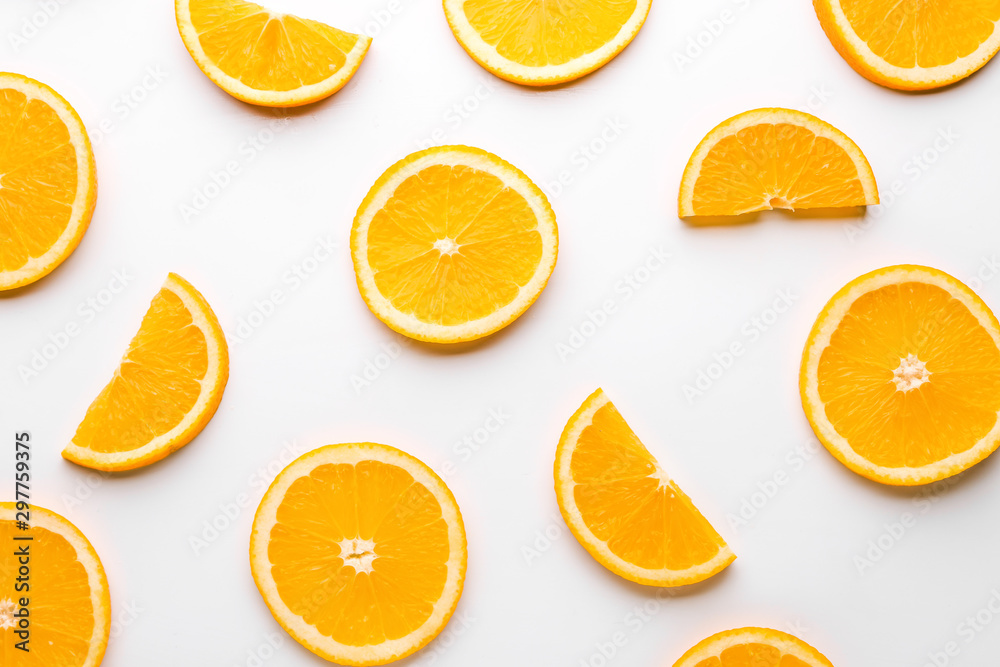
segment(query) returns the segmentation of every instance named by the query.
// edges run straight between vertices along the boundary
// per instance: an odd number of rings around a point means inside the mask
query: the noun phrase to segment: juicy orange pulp
[[[733,646],[722,651],[718,657],[713,656],[697,663],[696,667],[811,667],[807,663],[794,656],[783,653],[778,648],[764,644],[756,643],[747,643]]]

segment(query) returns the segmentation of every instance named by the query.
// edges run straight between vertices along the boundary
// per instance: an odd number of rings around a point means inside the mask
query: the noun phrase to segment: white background
[[[993,64],[958,86],[931,94],[899,94],[873,85],[850,69],[829,45],[808,2],[749,0],[657,1],[633,45],[598,73],[557,89],[533,90],[502,82],[478,67],[453,40],[438,2],[283,0],[271,6],[358,31],[377,15],[388,18],[355,78],[330,100],[296,111],[270,136],[271,113],[231,99],[198,71],[177,35],[171,2],[65,0],[42,28],[15,49],[12,40],[44,1],[7,0],[0,5],[1,67],[48,82],[76,107],[94,138],[100,185],[94,221],[76,252],[50,278],[0,299],[0,434],[30,428],[35,440],[35,501],[68,517],[90,537],[108,570],[116,624],[104,664],[110,667],[194,665],[247,666],[271,636],[280,648],[263,651],[267,667],[326,665],[282,633],[254,588],[246,555],[252,513],[284,450],[368,439],[404,448],[439,471],[450,460],[457,471],[447,479],[464,513],[469,537],[469,576],[456,616],[437,641],[402,665],[670,665],[688,646],[719,630],[753,624],[792,630],[827,654],[837,667],[922,666],[950,641],[960,650],[947,664],[982,667],[1000,656],[1000,618],[971,633],[958,626],[1000,590],[1000,464],[994,455],[923,505],[918,490],[898,490],[865,481],[820,450],[802,466],[787,458],[813,441],[796,392],[799,355],[813,319],[835,290],[864,271],[899,262],[929,263],[971,283],[991,306],[1000,306],[1000,280],[989,282],[1000,239],[996,209],[1000,65]],[[468,143],[497,153],[545,185],[567,170],[571,184],[552,200],[560,228],[560,258],[547,290],[519,322],[480,344],[449,351],[402,341],[368,312],[355,287],[347,240],[355,209],[377,176],[439,129],[442,143]],[[665,598],[604,571],[564,529],[551,488],[554,448],[567,418],[597,386],[603,386],[634,429],[734,548],[739,560],[711,581]],[[232,337],[262,299],[279,289],[285,300],[247,339],[231,345],[231,379],[218,414],[199,437],[179,453],[140,471],[104,480],[59,458],[88,405],[108,379],[167,271],[177,271],[201,290]],[[883,197],[882,214],[829,219],[777,213],[738,227],[695,228],[676,219],[676,190],[687,158],[704,133],[730,115],[765,105],[811,109],[855,139],[872,163]],[[562,360],[556,349],[608,298],[617,310],[578,351]],[[682,391],[736,340],[747,350],[693,402]],[[243,493],[250,500],[233,524],[197,554],[189,542]],[[81,330],[37,375],[23,380],[19,369],[71,322]],[[659,247],[672,257],[629,298],[615,287]],[[241,172],[187,222],[181,212],[230,160]],[[468,461],[454,447],[483,426],[492,408],[509,417]],[[296,289],[286,277],[326,238],[339,248]],[[730,520],[779,471],[789,479],[743,526]],[[100,297],[117,269],[130,283],[88,322],[78,304]],[[402,350],[370,385],[356,390],[352,381],[393,342]],[[593,161],[579,153],[611,123],[625,126]],[[861,573],[857,562],[879,538],[892,548]],[[11,494],[13,447],[3,446],[1,493]],[[675,59],[701,31],[705,49],[682,68]],[[768,311],[780,290],[790,290],[795,303],[774,321]],[[595,651],[617,634],[625,642],[605,664]],[[898,539],[884,535],[906,512],[916,520]],[[712,37],[705,27],[725,10],[733,20]],[[936,161],[924,171],[911,160],[925,151]],[[937,152],[934,138],[949,131],[958,137]],[[166,74],[162,81],[142,87],[149,68]],[[453,105],[479,106],[458,123]],[[753,339],[754,317],[774,322]],[[642,620],[630,613],[645,604],[654,611]],[[246,142],[271,140],[259,151]]]

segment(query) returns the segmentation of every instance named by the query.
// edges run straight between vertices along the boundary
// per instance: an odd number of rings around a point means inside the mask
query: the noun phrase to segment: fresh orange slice
[[[845,466],[870,479],[891,485],[916,485],[936,481],[963,471],[991,454],[1000,442],[1000,325],[986,304],[968,287],[942,271],[924,266],[901,265],[888,267],[863,275],[842,288],[823,308],[808,338],[801,365],[800,388],[805,413],[819,439]]]
[[[346,665],[380,665],[412,654],[437,636],[454,612],[462,592],[467,563],[466,535],[458,505],[444,482],[421,461],[393,447],[370,443],[327,445],[303,455],[281,471],[263,497],[254,519],[250,547],[251,570],[258,588],[275,619],[304,647],[330,661]]]
[[[442,146],[414,153],[390,167],[371,188],[357,212],[351,235],[352,258],[361,295],[372,312],[391,328],[414,339],[440,343],[453,343],[481,338],[503,328],[526,310],[538,298],[555,266],[558,242],[555,217],[543,192],[519,170],[493,154],[465,146]]]
[[[679,197],[679,216],[730,216],[765,210],[848,207],[879,203],[877,186],[870,166],[860,148],[849,138],[831,125],[809,114],[789,109],[766,108],[744,112],[721,123],[702,140],[693,153],[683,173]]]
[[[212,81],[235,98],[253,104],[274,107],[292,107],[314,102],[327,97],[341,89],[357,71],[371,43],[370,37],[345,32],[319,22],[270,11],[256,4],[239,0],[176,0],[175,9],[177,24],[184,44],[197,65]]]
[[[720,632],[700,642],[687,652],[675,663],[673,667],[833,667],[832,663],[818,651],[797,637],[780,631],[765,628],[750,627]]]
[[[735,555],[721,537],[643,445],[602,390],[598,389],[586,399],[566,425],[557,448],[554,472],[557,501],[563,517],[573,534],[598,562],[622,577],[641,584],[656,586],[678,586],[702,581],[721,571],[735,560]]]
[[[69,256],[78,245],[90,222],[96,201],[97,182],[94,158],[90,142],[82,121],[66,100],[46,85],[18,74],[0,72],[0,290],[8,290],[30,284],[51,272]]]
[[[444,0],[444,9],[449,25],[460,44],[476,62],[500,78],[517,83],[537,86],[557,84],[579,78],[599,68],[611,60],[632,41],[642,26],[650,10],[651,0],[562,0],[548,3],[541,0]]]
[[[83,534],[66,519],[46,509],[32,505],[19,511],[14,503],[4,502],[0,504],[0,543],[3,547],[0,557],[0,665],[12,667],[97,667],[103,659],[111,628],[111,608],[107,578],[97,553]],[[27,615],[27,642],[23,651],[16,646],[26,638],[17,634],[25,611]],[[31,587],[20,592],[14,587],[26,583]],[[23,529],[18,527],[27,516],[29,528]],[[22,598],[26,598],[27,606],[22,606]],[[19,570],[24,566],[28,574]]]
[[[212,418],[220,402],[228,377],[228,351],[223,332],[211,308],[199,292],[180,276],[171,273],[154,299],[114,376],[90,406],[72,441],[62,452],[65,458],[78,464],[99,470],[118,471],[133,469],[158,461],[191,441]]]
[[[860,74],[880,85],[903,90],[923,90],[945,86],[967,77],[985,65],[1000,49],[1000,3],[995,0],[956,2],[949,0],[813,0],[822,27],[838,52]]]

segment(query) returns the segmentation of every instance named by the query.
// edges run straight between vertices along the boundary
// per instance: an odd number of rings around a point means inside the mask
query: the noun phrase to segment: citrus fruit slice
[[[199,68],[217,85],[235,98],[252,104],[274,107],[289,107],[303,105],[328,97],[342,88],[356,72],[371,43],[371,38],[342,31],[319,22],[271,11],[256,4],[239,0],[175,0],[175,11],[178,28],[185,46]]]
[[[988,456],[1000,444],[1000,326],[990,309],[972,290],[944,272],[924,266],[902,265],[875,270],[850,282],[826,304],[809,334],[801,364],[800,389],[805,413],[819,439],[846,467],[872,480],[894,485],[921,485],[959,473]]]
[[[31,505],[26,511],[16,509],[15,503],[1,502],[0,507],[0,542],[3,546],[0,562],[0,664],[13,667],[96,667],[101,663],[108,641],[111,624],[111,609],[107,579],[98,555],[84,535],[66,519],[42,507]],[[23,630],[21,622],[27,622],[27,637],[15,633]],[[14,586],[25,584],[25,577],[30,588],[19,591]],[[19,527],[26,516],[28,525],[26,529]],[[25,650],[15,647],[26,639]],[[27,606],[21,606],[22,598],[27,598]],[[27,611],[27,621],[20,618]]]
[[[657,586],[678,586],[702,581],[721,571],[735,560],[735,555],[721,537],[643,445],[602,390],[598,389],[586,399],[566,425],[557,448],[554,472],[557,501],[564,519],[576,538],[598,562],[622,577],[641,584]]]
[[[89,407],[71,442],[63,451],[64,458],[87,467],[109,471],[130,470],[158,461],[191,441],[212,418],[221,400],[229,369],[227,344],[217,318],[201,294],[180,276],[171,273],[152,302],[113,377]]]
[[[540,0],[443,0],[446,17],[457,40],[475,61],[500,78],[517,83],[536,86],[551,85],[577,79],[599,68],[611,60],[632,41],[642,26],[650,10],[651,0],[574,0],[547,3]]]
[[[985,65],[1000,50],[1000,4],[994,0],[983,2],[953,2],[943,0],[814,0],[814,6],[823,29],[838,52],[857,72],[878,84],[901,90],[924,90],[945,86],[967,77]]]
[[[675,663],[673,667],[833,667],[832,663],[816,649],[794,636],[780,631],[763,628],[750,627],[720,632],[696,644]]]
[[[90,222],[96,201],[97,184],[94,157],[89,139],[81,119],[67,101],[46,85],[18,74],[0,72],[0,290],[8,290],[30,284],[48,274],[66,259],[78,245]]]
[[[371,188],[358,210],[351,233],[351,251],[359,289],[366,304],[387,326],[413,339],[441,343],[469,341],[491,334],[513,321],[537,299],[547,282],[556,262],[558,239],[554,214],[543,192],[519,170],[498,157],[480,149],[463,146],[442,146],[414,153],[390,167]]]
[[[809,114],[789,109],[767,108],[744,112],[725,121],[712,130],[698,145],[684,170],[679,195],[679,217],[736,215],[765,210],[849,207],[879,203],[877,186],[870,166],[859,147],[847,136],[829,124]]]
[[[430,642],[445,627],[461,596],[467,564],[467,548],[465,531],[458,505],[444,482],[421,461],[393,447],[370,443],[326,445],[301,456],[280,472],[265,494],[254,518],[250,546],[251,571],[258,588],[275,619],[302,645],[327,660],[346,665],[381,665],[411,654]]]

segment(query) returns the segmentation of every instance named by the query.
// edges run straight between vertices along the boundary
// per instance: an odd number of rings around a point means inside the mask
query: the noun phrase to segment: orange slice
[[[832,663],[816,649],[792,635],[772,629],[749,627],[717,633],[698,643],[675,663],[673,667],[833,667]]]
[[[254,518],[250,547],[251,570],[258,588],[275,619],[302,645],[327,660],[346,665],[378,665],[409,656],[432,640],[445,627],[461,596],[467,564],[467,546],[463,522],[457,503],[444,482],[421,461],[395,448],[372,443],[327,445],[303,455],[281,471],[264,496]]]
[[[579,78],[599,68],[611,60],[631,42],[642,26],[650,10],[651,0],[564,0],[546,3],[540,0],[444,0],[444,9],[449,25],[460,44],[476,62],[500,78],[517,83],[537,86],[557,84]]]
[[[725,121],[710,132],[695,149],[683,173],[679,197],[679,216],[727,216],[774,209],[796,209],[848,207],[879,203],[877,186],[871,168],[859,147],[849,138],[831,125],[809,114],[789,109],[767,108],[744,112]]]
[[[949,0],[813,0],[822,27],[838,52],[860,74],[880,85],[903,90],[923,90],[945,86],[967,77],[985,65],[1000,49],[1000,2],[989,0],[974,2],[953,2]]]
[[[598,562],[622,577],[641,584],[657,586],[678,586],[702,581],[721,571],[735,560],[735,555],[721,537],[643,445],[602,390],[598,389],[586,399],[566,425],[557,448],[554,472],[556,496],[563,517],[573,534]]]
[[[160,460],[189,442],[206,426],[218,407],[228,378],[228,352],[225,338],[217,319],[202,295],[180,276],[171,273],[154,299],[114,376],[89,407],[71,442],[63,451],[64,458],[81,465],[100,470],[119,471],[141,467]]]
[[[8,290],[35,282],[52,271],[68,257],[78,245],[90,222],[96,201],[96,169],[91,144],[81,119],[67,101],[46,85],[18,74],[0,73],[0,290]]]
[[[197,65],[212,81],[235,98],[253,104],[274,107],[298,106],[326,98],[341,89],[357,71],[371,43],[370,37],[345,32],[319,22],[271,11],[253,3],[236,0],[175,0],[175,11],[177,23],[184,44]]]
[[[351,249],[359,290],[370,310],[392,329],[414,339],[440,343],[468,341],[491,334],[513,321],[537,299],[555,266],[558,242],[555,217],[543,192],[519,170],[493,154],[465,146],[442,146],[414,153],[390,167],[372,187],[359,208],[351,233]]]
[[[98,555],[84,535],[66,519],[44,508],[32,505],[26,509],[29,526],[25,531],[17,527],[25,518],[25,510],[18,510],[14,503],[4,502],[0,504],[0,543],[3,547],[0,557],[0,665],[15,667],[97,667],[103,659],[111,628],[111,609],[107,579]],[[27,611],[27,652],[15,647],[26,638],[17,634],[23,611]],[[18,570],[26,566],[30,590],[18,592],[14,586],[23,584],[25,575]],[[21,562],[23,549],[27,550],[27,564]],[[27,598],[27,607],[22,609],[22,598]]]
[[[808,337],[801,365],[800,390],[806,415],[819,439],[845,466],[870,479],[892,485],[916,485],[936,481],[963,471],[992,453],[1000,442],[1000,325],[986,304],[969,288],[943,271],[923,266],[902,265],[888,267],[863,275],[842,288],[824,307]]]

